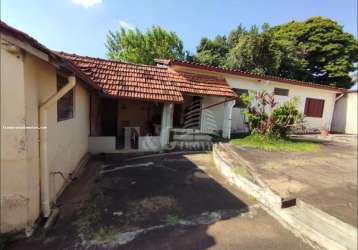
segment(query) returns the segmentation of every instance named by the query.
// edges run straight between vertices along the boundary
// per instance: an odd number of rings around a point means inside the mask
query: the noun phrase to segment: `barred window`
[[[68,92],[61,98],[57,101],[57,121],[61,121],[73,118],[74,116],[73,108],[74,100],[74,90],[72,89]],[[57,91],[58,91],[68,83],[68,78],[61,75],[57,74]]]

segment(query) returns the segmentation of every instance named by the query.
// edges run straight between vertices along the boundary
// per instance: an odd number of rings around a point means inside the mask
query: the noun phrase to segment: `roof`
[[[59,62],[64,67],[75,73],[75,74],[79,79],[83,80],[86,84],[92,88],[99,90],[98,86],[89,78],[84,74],[69,61],[64,58],[59,56],[54,52],[49,49],[27,34],[6,24],[5,22],[1,21],[0,22],[0,31],[5,34],[10,36],[20,41],[28,44],[32,47],[37,49],[46,54],[53,60]]]
[[[152,101],[169,102],[183,102],[183,94],[200,95],[207,95],[227,97],[236,97],[236,95],[231,89],[224,78],[197,74],[175,72],[171,72],[166,68],[155,66],[127,63],[84,56],[80,56],[75,54],[68,54],[60,51],[58,54],[69,60],[96,83],[103,91],[107,95],[115,97]]]
[[[229,69],[201,64],[192,62],[184,61],[169,59],[155,59],[157,63],[169,66],[180,66],[193,68],[211,71],[228,74],[238,75],[239,76],[253,78],[261,80],[268,80],[275,81],[288,84],[297,85],[307,87],[316,88],[334,91],[340,93],[347,91],[345,89],[336,87],[334,86],[318,84],[317,83],[301,81],[297,80],[289,79],[281,77],[266,75],[257,74],[244,71],[236,69]]]

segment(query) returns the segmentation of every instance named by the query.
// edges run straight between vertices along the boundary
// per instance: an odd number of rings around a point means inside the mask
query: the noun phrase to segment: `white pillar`
[[[233,107],[235,104],[235,100],[233,100],[224,103],[224,112],[223,129],[223,138],[230,139],[231,131],[231,127],[232,111]]]
[[[169,142],[170,130],[172,128],[173,120],[173,115],[174,105],[171,103],[166,103],[163,105],[162,118],[161,125],[161,129],[160,138],[161,148],[164,149],[168,146]]]

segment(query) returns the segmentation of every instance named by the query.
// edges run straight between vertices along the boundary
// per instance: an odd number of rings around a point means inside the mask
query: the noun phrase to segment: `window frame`
[[[239,97],[239,99],[242,94],[249,94],[249,90],[248,89],[236,88],[232,88],[232,89]],[[246,108],[243,104],[241,100],[236,100],[234,106],[232,107],[237,108]]]
[[[281,96],[289,96],[289,89],[275,87],[273,93],[274,91],[274,95]],[[287,94],[282,94],[282,92],[280,94],[280,91],[282,91],[286,92],[287,90]],[[277,91],[279,92],[276,92]]]
[[[323,99],[314,98],[306,97],[305,101],[304,114],[307,117],[317,118],[321,118],[323,117],[325,102],[325,100]],[[318,102],[321,107],[320,111],[316,114],[314,111],[310,111],[309,109],[310,107],[308,106],[312,104],[312,102]]]
[[[69,120],[74,118],[75,116],[75,87],[70,90],[63,96],[59,99],[58,99],[56,103],[57,113],[57,122],[59,122]],[[59,72],[57,72],[56,77],[56,88],[58,92],[62,88],[69,83],[69,79],[66,75]],[[62,105],[66,105],[66,98],[70,99],[69,95],[70,97],[71,95],[71,110],[72,112],[65,113],[65,116],[62,112],[60,106]],[[67,79],[65,83],[61,83],[59,82],[59,78]]]

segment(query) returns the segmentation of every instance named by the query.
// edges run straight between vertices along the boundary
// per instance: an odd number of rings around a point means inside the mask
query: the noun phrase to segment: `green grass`
[[[170,225],[174,225],[178,224],[180,219],[179,216],[178,216],[174,214],[169,214],[162,220],[165,224]]]
[[[279,151],[300,152],[315,152],[319,150],[319,144],[311,142],[306,141],[289,139],[274,138],[266,137],[254,134],[253,135],[249,135],[237,136],[239,137],[230,141],[232,144],[255,148],[268,151]]]

